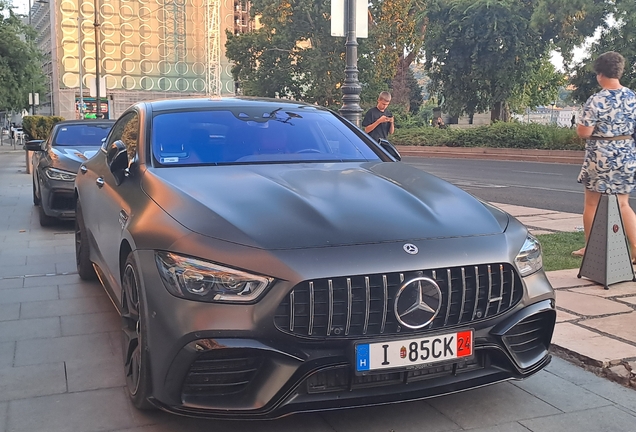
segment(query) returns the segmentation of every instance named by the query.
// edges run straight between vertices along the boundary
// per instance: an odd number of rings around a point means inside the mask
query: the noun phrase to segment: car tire
[[[35,174],[33,174],[32,180],[33,178],[32,186],[32,190],[33,202],[34,206],[38,206],[40,203],[40,199],[37,195],[36,186],[37,178]]]
[[[151,394],[151,380],[149,362],[149,353],[147,347],[147,337],[146,318],[142,298],[142,293],[138,271],[134,256],[131,252],[127,258],[122,273],[121,313],[122,329],[121,338],[127,392],[134,406],[141,410],[148,410],[156,408],[148,401]]]
[[[76,205],[75,230],[75,247],[77,271],[82,280],[95,280],[97,276],[90,258],[90,247],[79,200],[77,200]]]
[[[40,204],[38,208],[39,218],[39,222],[42,227],[49,227],[54,225],[57,221],[57,219],[53,217],[47,215],[44,210],[43,206],[40,202]]]

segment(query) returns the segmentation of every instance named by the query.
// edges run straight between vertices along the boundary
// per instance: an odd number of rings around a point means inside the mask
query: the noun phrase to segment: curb
[[[421,146],[420,146],[396,146],[401,155],[407,157],[463,158],[468,159],[524,161],[569,164],[575,164],[579,165],[583,162],[585,151],[567,150],[512,149],[506,148],[470,147]]]

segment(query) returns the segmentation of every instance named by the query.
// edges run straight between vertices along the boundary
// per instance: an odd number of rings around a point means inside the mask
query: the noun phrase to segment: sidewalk
[[[100,286],[81,282],[75,271],[73,225],[64,224],[48,229],[41,228],[37,221],[37,212],[31,201],[31,176],[26,173],[24,151],[1,146],[0,151],[0,240],[3,246],[0,252],[0,367],[11,364],[23,366],[26,375],[18,378],[29,383],[35,379],[27,394],[38,394],[42,385],[65,385],[57,382],[47,382],[46,375],[52,372],[39,367],[41,357],[62,357],[72,350],[78,357],[67,365],[68,382],[82,389],[102,388],[103,382],[122,384],[118,366],[120,358],[116,314]],[[548,272],[548,278],[557,292],[558,321],[553,339],[553,353],[625,385],[636,387],[636,374],[632,373],[632,366],[636,371],[636,281],[611,285],[609,291],[589,280],[577,278],[578,269]],[[582,215],[503,204],[492,203],[517,218],[537,234],[581,229]],[[65,342],[58,347],[48,343],[30,344],[33,338],[54,338]],[[97,365],[87,360],[86,352],[98,350],[104,358]],[[0,390],[0,418],[2,401],[9,397]],[[85,315],[76,315],[79,307]]]

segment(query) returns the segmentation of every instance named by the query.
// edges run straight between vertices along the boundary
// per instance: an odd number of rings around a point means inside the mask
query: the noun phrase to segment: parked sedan
[[[549,346],[556,318],[554,292],[543,271],[540,244],[517,219],[438,178],[399,161],[399,153],[386,141],[378,143],[352,124],[327,109],[292,101],[231,98],[227,99],[186,99],[136,103],[119,118],[98,154],[83,163],[75,182],[77,271],[82,279],[99,278],[122,317],[123,368],[130,398],[138,409],[155,407],[189,416],[251,418],[272,418],[295,412],[380,404],[420,399],[529,376],[550,363]]]
[[[60,122],[54,125],[47,140],[32,140],[25,145],[26,149],[34,152],[32,159],[33,199],[34,205],[39,206],[39,221],[42,226],[49,226],[58,220],[73,219],[75,215],[75,204],[73,183],[80,164],[95,154],[114,123],[114,120],[72,120]]]

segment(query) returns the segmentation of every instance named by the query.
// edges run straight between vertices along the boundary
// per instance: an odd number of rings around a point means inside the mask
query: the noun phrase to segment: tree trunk
[[[495,103],[491,110],[491,122],[500,121],[508,122],[510,119],[510,114],[508,106],[505,101],[500,101]]]

